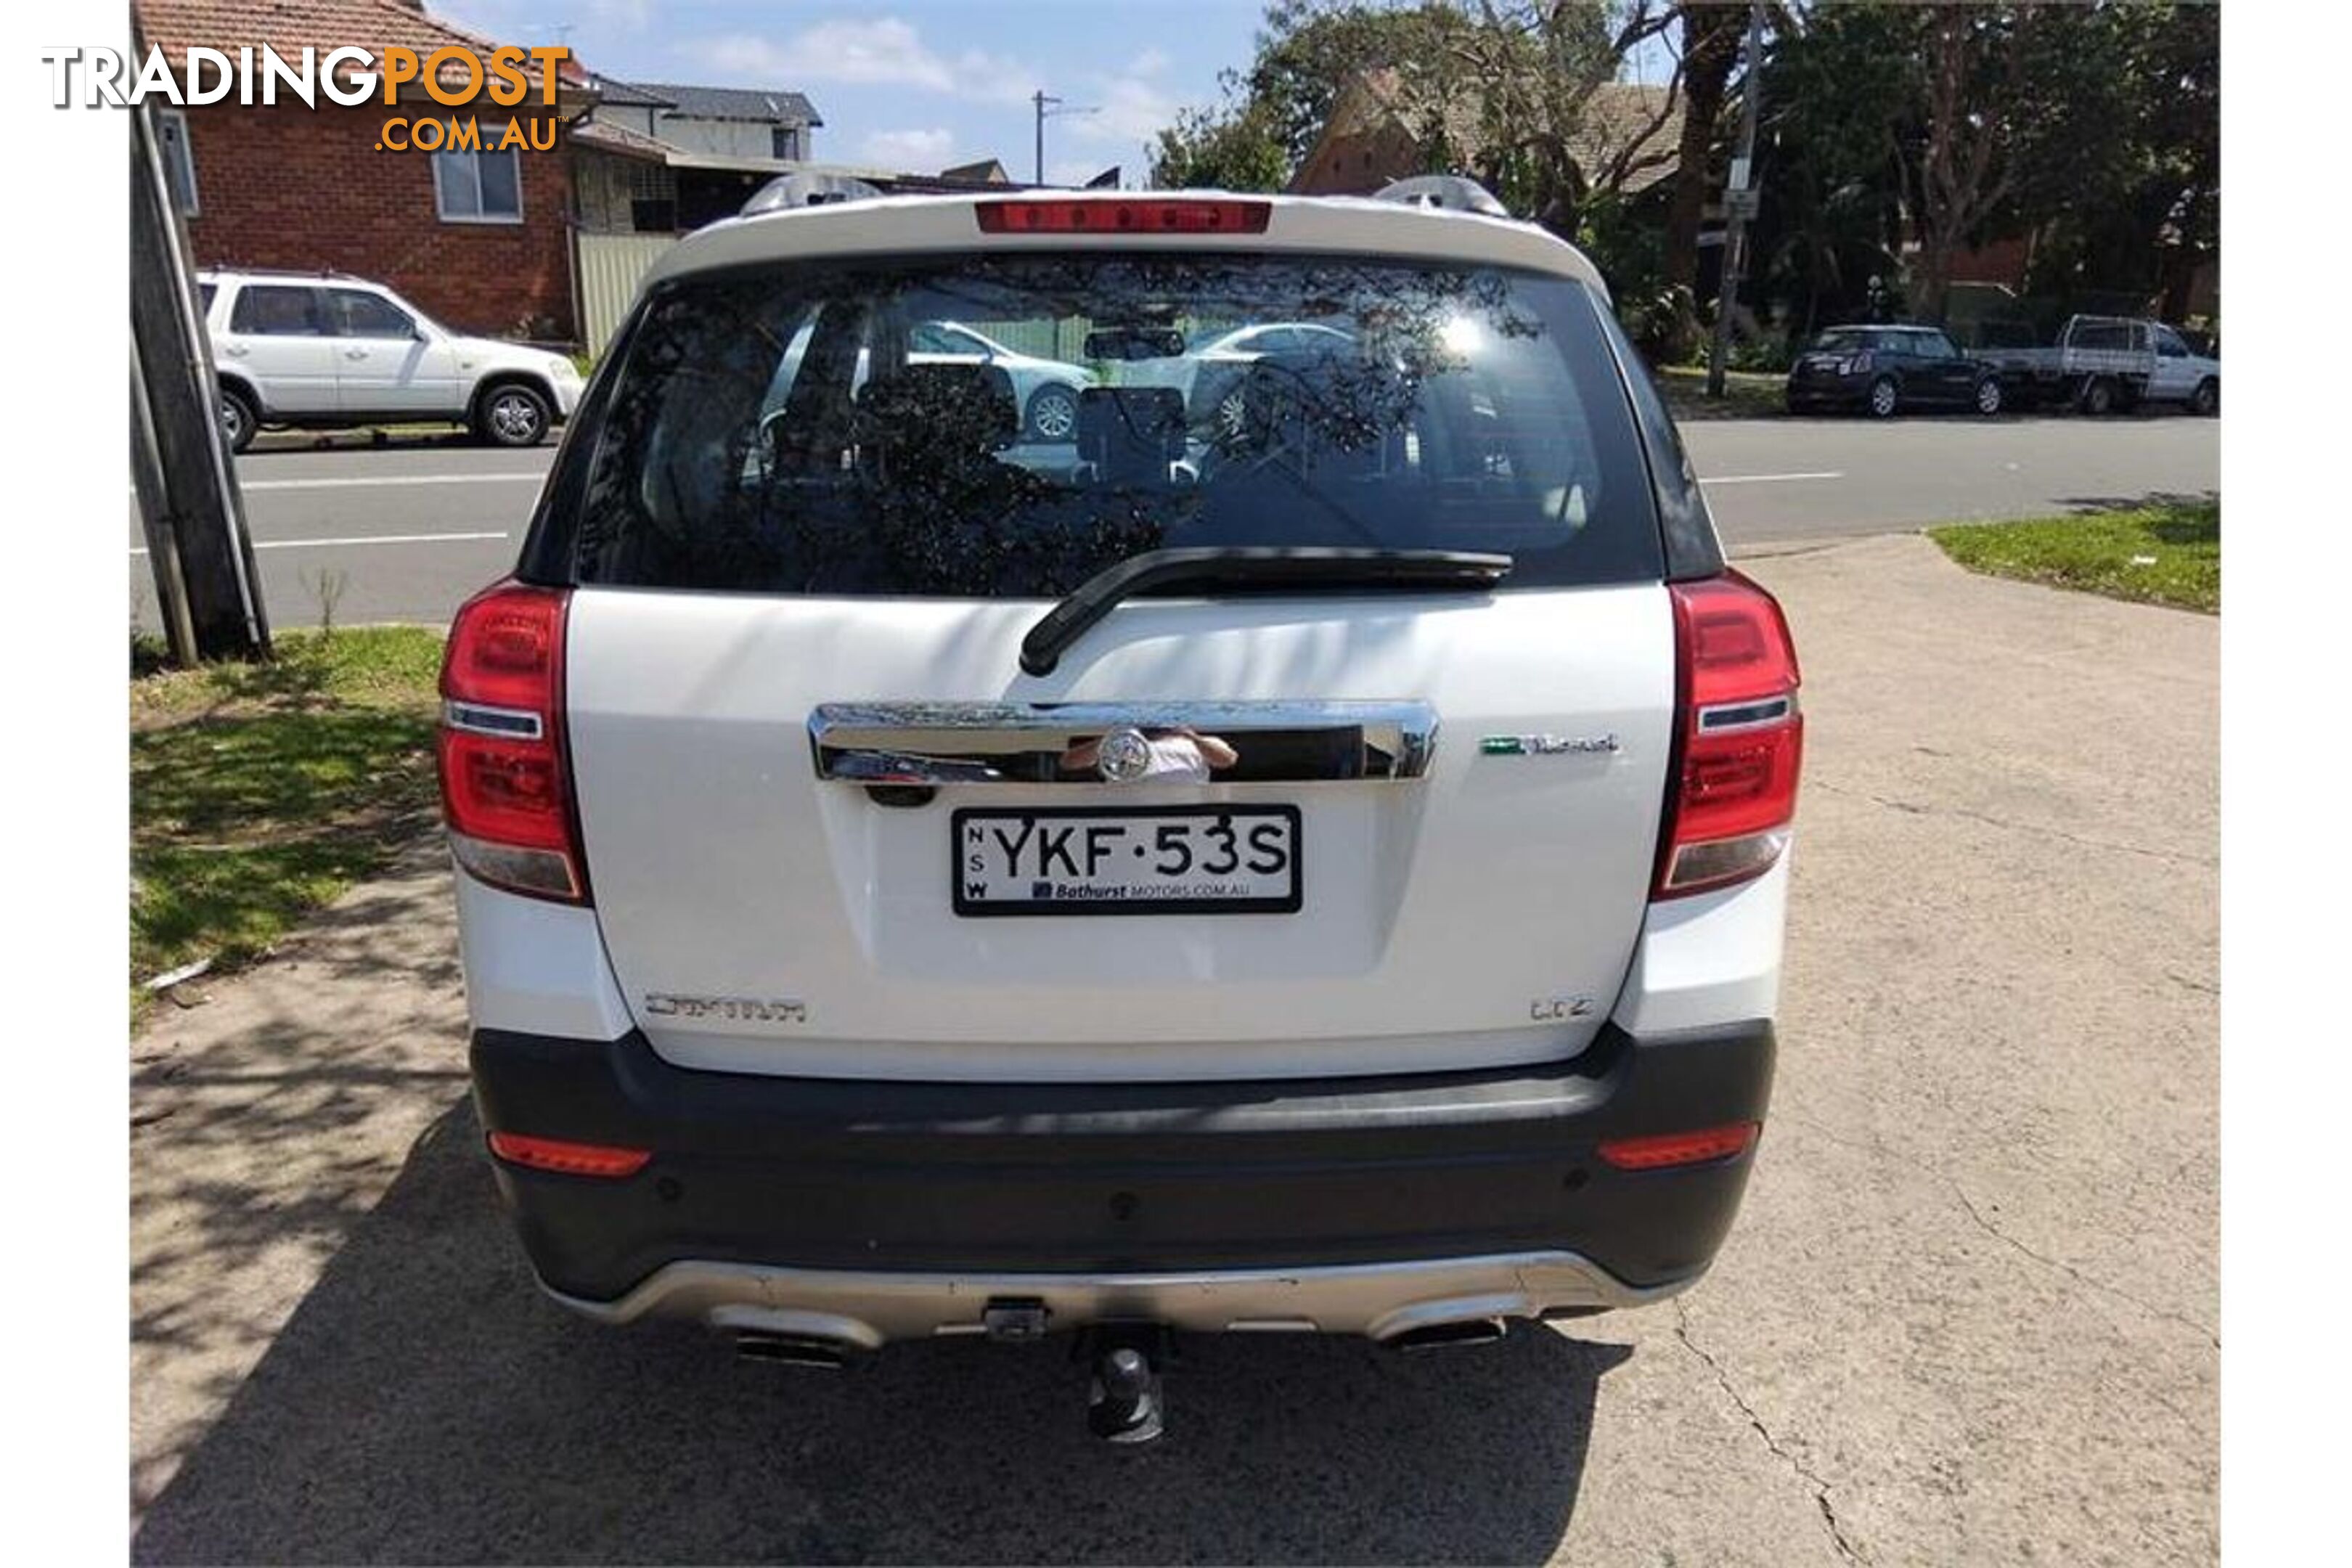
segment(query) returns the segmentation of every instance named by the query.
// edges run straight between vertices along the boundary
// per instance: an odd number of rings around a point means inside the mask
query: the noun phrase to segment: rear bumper
[[[1621,1172],[1597,1158],[1601,1140],[1764,1120],[1775,1049],[1770,1024],[1762,1021],[1637,1040],[1612,1025],[1577,1061],[1543,1068],[1298,1081],[1091,1085],[859,1082],[704,1072],[669,1066],[635,1033],[604,1043],[478,1030],[471,1057],[484,1129],[654,1150],[642,1172],[616,1182],[496,1165],[499,1183],[541,1283],[566,1304],[609,1321],[656,1315],[870,1342],[980,1329],[992,1297],[1043,1301],[1055,1328],[1127,1316],[1202,1329],[1307,1328],[1386,1336],[1430,1322],[1635,1305],[1684,1289],[1707,1268],[1738,1208],[1753,1156],[1661,1171]]]

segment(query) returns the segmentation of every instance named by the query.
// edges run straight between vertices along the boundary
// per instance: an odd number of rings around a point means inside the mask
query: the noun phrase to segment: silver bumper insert
[[[1552,1309],[1622,1309],[1661,1300],[1694,1284],[1697,1276],[1651,1288],[1630,1287],[1576,1253],[1549,1252],[1323,1268],[1131,1275],[1025,1274],[983,1275],[835,1271],[691,1261],[667,1265],[617,1301],[588,1301],[549,1291],[562,1305],[602,1322],[621,1323],[649,1316],[699,1321],[719,1330],[815,1338],[874,1348],[890,1341],[987,1333],[990,1303],[1042,1303],[1049,1330],[1108,1321],[1145,1321],[1192,1331],[1322,1331],[1386,1340],[1432,1326],[1497,1318],[1530,1318]]]

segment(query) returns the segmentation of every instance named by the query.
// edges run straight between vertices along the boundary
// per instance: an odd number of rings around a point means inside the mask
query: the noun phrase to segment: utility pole
[[[1041,88],[1032,94],[1034,111],[1034,183],[1041,186],[1045,184],[1045,121],[1050,117],[1100,112],[1097,107],[1066,107],[1064,99],[1047,94]]]
[[[165,178],[151,107],[142,104],[131,113],[130,191],[132,465],[164,626],[175,659],[268,656],[269,637],[239,491],[220,425],[221,398],[203,324],[182,221]]]
[[[1723,397],[1731,324],[1747,267],[1746,224],[1757,215],[1759,195],[1751,183],[1762,87],[1763,0],[1752,0],[1746,40],[1746,65],[1740,138],[1725,194],[1726,224],[1714,334],[1709,355],[1706,394],[1711,400]]]

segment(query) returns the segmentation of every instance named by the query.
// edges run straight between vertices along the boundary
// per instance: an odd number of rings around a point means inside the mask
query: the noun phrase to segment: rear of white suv
[[[478,1102],[506,1197],[545,1288],[593,1317],[690,1316],[789,1359],[823,1360],[907,1337],[1137,1329],[1338,1331],[1404,1344],[1485,1336],[1510,1318],[1572,1315],[1661,1299],[1705,1271],[1738,1208],[1767,1104],[1801,731],[1794,653],[1777,605],[1725,563],[1671,425],[1580,254],[1526,225],[1372,202],[1108,195],[855,203],[718,225],[671,252],[583,398],[513,576],[459,612],[445,670],[444,795],[457,859]],[[1105,366],[1066,446],[1029,440],[1001,370],[910,363],[909,332],[929,320],[964,321],[1024,353]],[[1348,352],[1262,356],[1243,382],[1240,416],[1197,423],[1158,379],[1202,334],[1261,321],[1323,323]]]

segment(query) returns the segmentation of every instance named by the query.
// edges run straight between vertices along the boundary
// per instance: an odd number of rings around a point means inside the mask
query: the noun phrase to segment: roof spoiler
[[[739,215],[746,217],[776,211],[875,198],[883,195],[879,188],[866,181],[846,175],[804,170],[776,177],[766,184],[745,203]]]
[[[1449,174],[1423,174],[1395,181],[1376,193],[1374,199],[1418,206],[1504,217],[1511,216],[1502,202],[1478,182],[1463,176]]]

